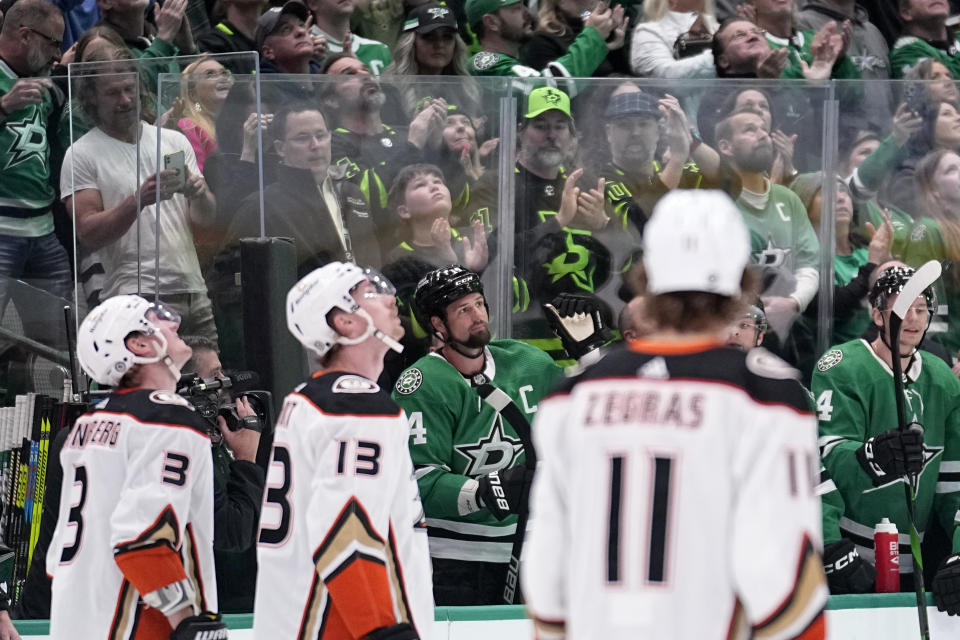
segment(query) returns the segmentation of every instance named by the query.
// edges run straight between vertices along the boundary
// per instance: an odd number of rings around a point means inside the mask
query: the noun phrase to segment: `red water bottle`
[[[900,582],[899,571],[900,567],[899,556],[898,530],[895,524],[890,522],[885,516],[875,527],[874,538],[874,543],[876,574],[876,593],[883,593],[900,592]]]

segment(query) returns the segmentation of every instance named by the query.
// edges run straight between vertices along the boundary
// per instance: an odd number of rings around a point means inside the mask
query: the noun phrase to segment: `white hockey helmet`
[[[730,297],[739,295],[743,271],[749,260],[750,247],[748,231],[734,202],[721,190],[672,190],[658,202],[644,230],[644,262],[649,292],[653,294],[687,291],[708,292]]]
[[[105,301],[93,309],[84,319],[80,326],[77,341],[77,355],[80,365],[88,376],[102,385],[116,386],[127,371],[137,364],[148,364],[167,359],[167,342],[154,321],[158,318],[180,323],[180,315],[161,303],[151,303],[137,295],[117,295]],[[127,336],[135,332],[157,337],[161,346],[158,356],[146,358],[137,356],[127,348],[125,343]]]
[[[332,262],[314,270],[297,282],[287,294],[286,305],[287,326],[291,333],[306,347],[322,357],[336,344],[358,344],[373,334],[399,353],[402,349],[401,345],[375,327],[372,318],[360,306],[350,293],[362,281],[369,281],[375,288],[375,294],[395,296],[395,288],[383,275],[371,268],[363,268],[349,262]],[[356,313],[366,318],[368,326],[363,335],[354,339],[348,339],[338,333],[327,323],[327,316],[333,309],[339,309],[347,313]]]

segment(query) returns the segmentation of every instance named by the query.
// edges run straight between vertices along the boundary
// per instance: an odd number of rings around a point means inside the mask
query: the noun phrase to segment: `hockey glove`
[[[875,568],[858,554],[856,547],[851,541],[845,539],[825,545],[823,556],[823,564],[831,594],[849,594],[872,593],[875,587],[876,573]]]
[[[378,628],[366,634],[365,640],[419,640],[417,633],[411,625],[407,623],[399,624]]]
[[[477,500],[480,505],[486,508],[499,520],[505,519],[508,515],[518,513],[520,506],[519,502],[524,489],[524,485],[530,483],[533,473],[523,466],[519,466],[496,471],[478,478]]]
[[[922,471],[924,462],[923,445],[923,427],[914,421],[905,430],[891,429],[867,440],[865,444],[857,450],[856,455],[862,467],[870,477],[875,486],[902,476],[916,474]]]
[[[204,612],[198,615],[189,617],[181,621],[176,628],[170,635],[170,640],[228,640],[228,627],[222,622],[219,614]]]
[[[936,573],[931,585],[934,601],[939,611],[947,612],[949,616],[960,615],[960,554],[955,554],[945,559],[941,564]]]
[[[594,296],[577,294],[561,293],[549,303],[543,305],[545,316],[553,332],[560,338],[564,348],[569,355],[578,360],[585,354],[598,348],[613,338],[603,321],[599,304]]]

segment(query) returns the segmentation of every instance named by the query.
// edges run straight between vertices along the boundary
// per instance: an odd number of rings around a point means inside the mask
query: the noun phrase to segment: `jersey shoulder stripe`
[[[113,393],[102,403],[96,406],[93,412],[100,411],[129,415],[139,422],[157,425],[168,425],[174,427],[186,427],[208,438],[212,425],[201,416],[185,398],[169,391],[142,389],[133,389]]]
[[[718,347],[689,352],[667,354],[644,352],[618,347],[597,363],[577,376],[560,381],[551,395],[569,394],[577,383],[610,378],[640,378],[686,380],[727,385],[740,389],[758,404],[783,405],[800,412],[810,413],[809,397],[798,380],[796,371],[777,357],[759,347],[746,352],[730,347]]]
[[[321,373],[296,388],[294,392],[306,399],[325,415],[381,417],[394,417],[399,415],[401,410],[390,396],[389,392],[384,390],[376,383],[360,375],[332,371]]]

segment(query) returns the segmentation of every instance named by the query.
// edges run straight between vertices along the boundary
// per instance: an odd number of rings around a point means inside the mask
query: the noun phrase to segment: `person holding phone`
[[[159,289],[167,302],[182,315],[184,332],[217,339],[212,309],[200,270],[190,225],[209,226],[215,221],[216,201],[199,171],[192,146],[183,134],[165,129],[159,139],[166,168],[157,167],[157,127],[138,119],[139,110],[136,67],[130,62],[115,61],[110,73],[86,77],[79,82],[79,101],[96,126],[69,147],[62,166],[61,191],[67,211],[74,216],[79,243],[99,254],[106,270],[103,297],[140,291],[147,296]],[[158,271],[155,263],[157,242],[161,258]]]

